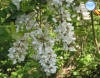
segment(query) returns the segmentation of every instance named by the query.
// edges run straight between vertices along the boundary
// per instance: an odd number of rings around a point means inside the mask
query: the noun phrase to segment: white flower
[[[66,2],[71,3],[75,0],[66,0]]]
[[[56,71],[57,66],[52,66],[50,69],[51,73],[55,73]]]
[[[16,59],[12,59],[14,65],[15,64],[17,63]]]
[[[62,5],[62,1],[60,0],[52,0],[53,5],[54,4],[57,4]]]
[[[67,43],[65,41],[63,44],[63,49],[67,51],[69,48]]]
[[[52,18],[52,20],[56,23],[57,22],[56,18]]]
[[[91,19],[89,14],[91,13],[87,12],[83,12],[82,15],[84,20],[90,20]]]
[[[71,46],[73,47],[69,47],[69,51],[76,51],[75,47]]]
[[[14,55],[11,53],[7,55],[9,56],[7,57],[11,57],[9,58],[12,59],[14,58]]]

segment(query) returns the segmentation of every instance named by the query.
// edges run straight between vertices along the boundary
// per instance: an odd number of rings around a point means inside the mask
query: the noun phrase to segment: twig
[[[36,23],[38,19],[38,11],[37,14],[36,20],[33,25],[31,29],[33,29],[33,28]]]
[[[93,18],[93,14],[91,10],[91,21],[93,33],[94,40],[94,44],[97,49],[98,53],[100,53],[100,52],[97,39],[95,33],[94,27],[94,23],[93,20],[94,22]]]
[[[40,1],[40,29],[41,27],[41,19],[42,21],[41,15],[42,11],[41,10],[42,3]]]
[[[95,35],[94,24],[93,20],[94,22],[93,18],[93,14],[91,10],[90,14],[91,16],[91,21],[93,33],[94,42],[96,37]],[[96,44],[96,42],[93,43]]]
[[[33,14],[30,18],[26,24],[26,26],[27,26],[31,19],[35,14]]]

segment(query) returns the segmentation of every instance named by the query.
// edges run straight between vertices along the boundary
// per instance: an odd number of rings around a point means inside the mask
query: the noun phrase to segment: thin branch
[[[35,14],[33,14],[30,18],[26,24],[26,27],[30,21]]]
[[[33,28],[36,23],[38,19],[38,11],[37,14],[36,20],[33,25],[31,29],[33,29]]]
[[[58,11],[60,11],[61,23],[63,22],[62,18],[61,7],[62,6],[59,6],[60,10]]]
[[[42,2],[40,2],[40,29],[41,27],[41,22],[42,20],[41,15],[42,11],[41,10]]]
[[[93,33],[94,42],[96,37],[95,35],[94,24],[93,20],[94,22],[93,18],[93,14],[91,10],[90,14],[91,16],[91,21]],[[96,44],[96,42],[93,43]]]
[[[99,54],[100,52],[97,39],[95,34],[94,25],[94,21],[93,23],[94,19],[93,21],[93,15],[92,10],[90,16],[91,14],[91,21],[93,33],[94,40],[94,44],[96,47]]]

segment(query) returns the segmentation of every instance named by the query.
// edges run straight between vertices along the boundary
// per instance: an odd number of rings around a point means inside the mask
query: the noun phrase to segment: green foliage
[[[0,9],[0,17],[5,18],[6,18],[7,14],[5,10],[6,9],[2,9],[1,11]]]
[[[5,27],[0,27],[0,41],[4,41],[10,38],[10,34],[7,32]]]
[[[21,10],[18,10],[16,6],[15,4],[14,6],[14,4],[10,2],[8,7],[6,7],[0,10],[0,18],[3,18],[2,22],[1,20],[1,25],[3,25],[4,23],[4,25],[8,24],[9,26],[10,22],[15,22],[16,17],[21,15],[25,13]]]
[[[9,3],[9,8],[12,9],[13,12],[17,11],[17,9],[16,5],[12,4],[14,3]]]

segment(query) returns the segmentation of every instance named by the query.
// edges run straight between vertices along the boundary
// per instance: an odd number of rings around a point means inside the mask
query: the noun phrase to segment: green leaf
[[[39,72],[38,71],[34,71],[32,75],[33,78],[39,78],[40,76]]]
[[[3,34],[3,31],[1,27],[0,30],[0,34]]]
[[[21,72],[19,75],[18,73],[18,78],[22,78],[23,76],[23,74]]]
[[[11,16],[10,16],[4,20],[3,24],[6,25],[10,25],[10,22],[12,22]]]
[[[24,12],[20,10],[18,11],[17,12],[17,17],[19,15],[23,15],[24,13]]]
[[[8,68],[7,71],[11,71],[11,68]]]
[[[21,4],[21,7],[24,12],[28,11],[26,10],[27,8],[27,4],[25,0],[23,0]]]
[[[1,11],[0,9],[0,17],[2,18],[6,18],[7,14],[5,10],[6,9],[2,9]]]
[[[10,9],[9,8],[5,8],[5,10],[7,14],[11,14],[12,13]]]
[[[13,39],[17,39],[21,37],[22,35],[22,33],[18,33],[16,32],[16,28],[13,21],[12,23],[11,21],[11,35]]]
[[[16,12],[14,13],[10,16],[11,19],[15,19],[13,18],[17,17],[17,13]]]
[[[16,39],[20,39],[21,36],[22,38],[22,34],[20,33],[12,33],[12,38],[16,40]]]
[[[0,42],[2,40],[3,41],[7,39],[8,39],[9,35],[6,33],[2,34],[0,34]]]
[[[6,28],[6,31],[10,34],[11,34],[10,30],[7,26]]]
[[[17,75],[17,72],[12,72],[12,75]]]
[[[10,37],[9,33],[6,31],[6,27],[0,27],[0,42],[2,40],[3,41],[9,39]]]
[[[74,70],[73,75],[78,75],[80,73],[76,71],[75,72]]]
[[[14,22],[11,22],[11,33],[15,33],[16,32],[16,28],[15,27]]]
[[[18,16],[21,15],[25,14],[24,13],[24,12],[20,10],[20,11],[15,12],[9,17],[12,19],[13,19]]]
[[[49,15],[48,19],[46,20],[48,21],[52,21],[52,15]]]
[[[9,7],[11,8],[13,12],[17,11],[17,9],[16,5],[12,4],[14,3],[9,3]]]

